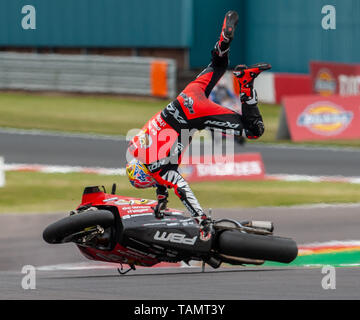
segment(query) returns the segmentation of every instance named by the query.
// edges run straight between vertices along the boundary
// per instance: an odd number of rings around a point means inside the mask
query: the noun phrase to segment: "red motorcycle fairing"
[[[176,262],[190,259],[203,254],[205,255],[209,253],[212,241],[201,241],[199,238],[199,227],[192,218],[184,216],[183,212],[178,210],[168,210],[164,219],[157,219],[154,214],[152,207],[156,205],[158,201],[108,194],[102,191],[97,187],[89,187],[85,189],[82,199],[82,202],[78,208],[91,205],[90,206],[111,211],[114,213],[116,223],[115,230],[116,238],[109,248],[96,248],[79,244],[77,245],[81,252],[86,258],[99,261],[119,263],[133,265],[152,266],[163,261],[172,262]]]
[[[110,251],[106,251],[94,248],[84,247],[86,246],[77,245],[82,254],[87,258],[91,260],[123,264],[135,265],[139,265],[149,267],[162,262],[153,257],[146,256],[146,253],[141,254],[141,253],[130,250],[124,247],[117,243],[115,247]]]

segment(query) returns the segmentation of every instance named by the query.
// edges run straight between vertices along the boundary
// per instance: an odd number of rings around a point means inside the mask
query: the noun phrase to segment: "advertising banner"
[[[265,170],[263,161],[260,153],[245,153],[243,154],[236,154],[221,161],[215,161],[217,160],[214,156],[210,157],[193,157],[190,162],[192,164],[180,165],[180,171],[184,178],[190,182],[229,180],[261,180],[265,178]]]
[[[292,141],[324,140],[347,139],[360,139],[360,96],[352,97],[348,97],[334,96],[324,97],[317,95],[306,95],[302,96],[286,97],[283,104],[286,116],[286,122]]]
[[[327,62],[314,62],[316,61],[310,63],[310,68],[312,83],[313,92],[325,96],[335,95],[346,96],[360,95],[360,64],[350,64]]]

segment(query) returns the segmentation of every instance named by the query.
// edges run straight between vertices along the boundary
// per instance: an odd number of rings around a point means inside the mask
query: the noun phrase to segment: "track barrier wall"
[[[0,53],[0,89],[13,89],[37,91],[86,92],[143,95],[164,98],[174,98],[176,91],[176,64],[174,59],[160,59],[144,57],[114,57],[95,55],[72,55],[50,54],[6,53]]]

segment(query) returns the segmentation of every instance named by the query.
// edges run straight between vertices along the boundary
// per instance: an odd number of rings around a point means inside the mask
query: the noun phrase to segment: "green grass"
[[[102,95],[98,96],[84,95],[64,95],[24,93],[0,93],[0,127],[5,127],[25,129],[34,129],[82,133],[89,133],[115,135],[126,135],[129,129],[140,128],[157,112],[166,106],[169,101],[167,100],[144,98],[128,98],[114,97]],[[264,134],[259,140],[248,143],[262,142],[267,143],[290,143],[288,140],[280,141],[276,140],[276,136],[280,119],[281,109],[279,105],[269,105],[261,104],[260,109],[264,119],[266,129]],[[297,144],[307,145],[360,147],[360,140],[340,141],[317,141]]]
[[[93,185],[103,185],[110,191],[112,183],[116,182],[118,186],[118,194],[129,196],[153,199],[155,195],[155,189],[140,190],[133,188],[129,183],[126,177],[120,176],[105,176],[93,174],[73,173],[69,174],[53,174],[29,172],[6,172],[7,185],[0,189],[0,213],[26,213],[66,212],[75,208],[80,203],[83,187]],[[204,208],[241,207],[276,206],[283,206],[305,204],[328,203],[349,203],[360,202],[360,185],[344,183],[283,182],[279,181],[227,181],[223,182],[192,183],[191,187]],[[182,204],[174,194],[174,192],[170,191],[170,207],[183,209]]]
[[[166,105],[166,101],[162,100],[135,98],[120,98],[105,96],[38,95],[36,94],[14,93],[0,93],[0,127],[10,127],[14,128],[47,130],[71,132],[104,134],[115,135],[126,135],[129,130],[135,128],[142,128],[146,121]]]

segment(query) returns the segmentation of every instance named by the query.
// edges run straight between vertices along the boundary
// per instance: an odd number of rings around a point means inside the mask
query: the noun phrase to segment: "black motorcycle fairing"
[[[123,232],[121,246],[136,248],[137,250],[153,252],[157,256],[167,260],[174,260],[179,261],[208,255],[212,246],[212,239],[205,241],[200,240],[199,227],[193,218],[188,217],[176,212],[167,212],[163,219],[157,219],[152,212],[144,213],[126,216],[122,217]]]

